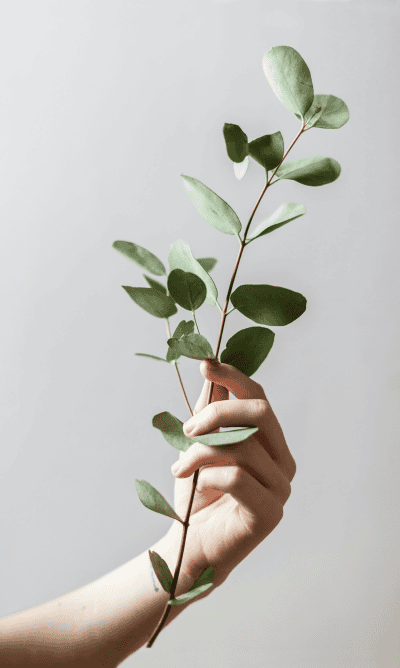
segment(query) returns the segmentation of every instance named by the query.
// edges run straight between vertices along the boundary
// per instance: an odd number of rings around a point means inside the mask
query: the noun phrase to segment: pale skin
[[[192,437],[217,430],[222,427],[257,426],[259,431],[242,443],[231,446],[215,447],[194,443],[186,453],[181,452],[178,460],[179,470],[171,469],[175,478],[175,510],[181,516],[185,515],[191,488],[192,475],[198,467],[200,472],[176,595],[184,594],[208,565],[215,569],[214,585],[191,603],[172,607],[166,626],[187,607],[208,596],[224,582],[234,568],[273,531],[283,517],[283,507],[289,497],[296,466],[278,421],[260,385],[229,365],[202,361],[199,368],[206,381],[192,417],[184,426],[185,435]],[[156,593],[152,583],[149,558],[147,551],[98,580],[59,598],[0,620],[0,666],[49,666],[61,664],[72,666],[116,666],[148,641],[163,611],[168,595],[162,588]],[[173,573],[176,564],[182,530],[181,524],[175,520],[164,537],[150,547],[163,557]],[[210,381],[214,382],[213,403],[206,407]],[[235,396],[238,401],[229,400],[229,392]],[[162,642],[162,635],[156,642]]]

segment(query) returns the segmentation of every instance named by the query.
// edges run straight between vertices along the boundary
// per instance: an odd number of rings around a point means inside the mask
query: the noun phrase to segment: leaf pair
[[[159,429],[167,442],[173,447],[181,451],[186,452],[193,443],[198,442],[206,445],[215,446],[221,446],[241,443],[255,433],[258,429],[254,427],[229,430],[222,432],[202,435],[191,438],[186,437],[183,431],[183,423],[169,412],[165,411],[154,416],[152,422],[153,427]]]
[[[271,48],[265,55],[263,61],[264,72],[275,94],[282,103],[299,118],[303,119],[308,128],[315,127],[327,129],[337,129],[343,126],[349,119],[349,112],[347,106],[341,99],[331,95],[315,95],[310,71],[304,60],[296,50],[288,46],[279,46]]]
[[[188,592],[177,597],[172,598],[169,602],[170,605],[180,605],[188,602],[210,588],[212,584],[214,576],[214,569],[208,566],[194,583]],[[173,577],[167,564],[157,552],[149,550],[149,555],[152,566],[159,581],[164,590],[168,593],[171,591],[173,581]]]
[[[266,172],[274,168],[279,165],[283,158],[284,152],[284,141],[280,131],[270,135],[265,135],[254,140],[249,143],[247,136],[238,125],[225,123],[223,127],[223,132],[225,139],[228,156],[234,163],[234,169],[236,177],[240,180],[246,173],[248,166],[248,157],[249,155],[265,168]]]

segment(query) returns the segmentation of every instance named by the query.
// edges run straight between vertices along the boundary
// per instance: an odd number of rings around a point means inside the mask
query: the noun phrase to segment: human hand
[[[198,443],[193,443],[185,453],[181,452],[179,461],[171,469],[176,478],[175,491],[175,509],[181,517],[185,517],[192,487],[192,476],[197,468],[201,468],[192,509],[181,574],[191,580],[209,565],[215,569],[214,585],[219,586],[234,568],[278,525],[283,516],[283,507],[291,493],[291,483],[297,468],[285,440],[282,430],[261,386],[230,365],[203,361],[199,367],[206,380],[193,417],[184,424],[185,435],[191,438],[218,430],[222,427],[257,426],[259,431],[242,443],[228,446],[208,446]],[[168,534],[178,546],[182,526],[175,521]],[[206,405],[211,380],[214,384],[213,403]],[[228,400],[230,391],[239,401]]]

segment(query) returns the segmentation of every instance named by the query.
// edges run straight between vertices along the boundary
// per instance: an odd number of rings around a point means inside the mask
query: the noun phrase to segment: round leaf
[[[217,259],[210,257],[208,258],[197,258],[197,261],[206,272],[209,273],[215,266],[217,262]]]
[[[142,504],[149,509],[177,520],[183,523],[181,519],[162,495],[146,481],[135,480],[135,482],[139,498]]]
[[[287,203],[282,205],[265,221],[260,224],[247,238],[248,243],[256,238],[265,235],[298,218],[306,213],[306,208],[303,204]]]
[[[307,128],[316,127],[326,129],[338,129],[344,125],[349,119],[349,111],[347,106],[344,101],[337,97],[330,95],[317,94],[314,98],[313,103],[305,116],[305,120]]]
[[[162,293],[157,289],[151,288],[132,287],[128,286],[122,286],[131,298],[138,305],[153,316],[161,318],[167,318],[177,313],[177,309],[172,298]]]
[[[279,165],[283,158],[284,152],[284,142],[283,137],[280,131],[270,135],[265,135],[254,140],[249,145],[249,155],[268,171],[273,169]]]
[[[249,327],[238,332],[227,341],[225,350],[221,354],[220,359],[222,363],[230,364],[249,377],[255,373],[267,357],[272,347],[274,341],[275,333],[268,329],[263,327]]]
[[[241,163],[248,154],[248,138],[238,125],[228,123],[224,123],[223,130],[228,155],[231,160],[236,163]]]
[[[209,304],[214,305],[216,304],[218,293],[214,282],[207,272],[193,256],[189,245],[182,240],[178,240],[172,244],[168,259],[171,271],[178,268],[195,274],[205,283],[207,290],[207,296],[205,301]]]
[[[208,222],[215,228],[224,233],[233,235],[239,233],[242,227],[239,218],[230,205],[221,198],[214,192],[201,182],[189,176],[182,175],[186,190],[195,207],[202,216]]]
[[[287,46],[280,46],[271,48],[265,55],[263,61],[263,67],[267,78],[274,92],[280,101],[292,112],[299,114],[303,117],[313,103],[314,95],[312,80],[310,71],[306,63],[297,51],[291,47]]]
[[[173,334],[173,338],[178,339],[185,335],[186,335],[190,334],[194,332],[194,321],[192,320],[188,321],[182,320],[178,325],[175,330]]]
[[[313,186],[320,186],[334,182],[340,176],[341,168],[337,161],[331,158],[321,157],[311,157],[285,162],[281,165],[276,173],[276,179],[290,179],[298,182],[304,185]]]
[[[174,349],[179,351],[180,354],[187,357],[200,360],[205,359],[216,359],[211,346],[205,337],[197,333],[193,333],[183,337],[178,340],[172,338],[168,340],[168,345]]]
[[[159,276],[166,275],[166,270],[164,264],[152,253],[139,245],[126,241],[117,240],[111,245],[123,255],[134,262],[140,267],[151,273]]]
[[[184,452],[190,447],[192,440],[185,436],[183,430],[183,423],[177,418],[170,413],[165,411],[154,416],[152,422],[153,427],[159,429],[167,442],[175,448]]]
[[[289,324],[301,316],[304,312],[306,308],[306,300],[303,295],[285,288],[268,285],[242,285],[235,290],[231,296],[231,301],[234,307],[247,317],[257,323],[264,325],[281,326]]]
[[[183,308],[192,312],[198,309],[204,302],[207,295],[207,289],[205,283],[195,274],[179,269],[175,269],[168,275],[168,290],[172,298]]]

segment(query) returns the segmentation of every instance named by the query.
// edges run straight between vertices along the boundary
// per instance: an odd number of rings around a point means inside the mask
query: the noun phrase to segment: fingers
[[[270,490],[262,485],[246,471],[242,468],[237,466],[228,466],[219,468],[205,468],[200,471],[197,487],[198,491],[202,492],[207,489],[217,490],[231,495],[239,503],[237,511],[247,531],[253,535],[258,532],[268,535],[277,525],[283,516],[283,506]]]
[[[194,414],[198,413],[207,405],[210,385],[210,381],[206,379],[203,386],[200,396],[195,406],[194,410]],[[215,384],[214,384],[212,396],[212,402],[227,400],[229,397],[229,391],[225,387]]]
[[[231,365],[220,363],[211,362],[203,360],[200,365],[200,370],[203,376],[209,380],[219,385],[224,387],[236,397],[239,399],[266,399],[263,388],[257,383]]]
[[[198,435],[210,432],[221,427],[236,426],[257,426],[263,428],[263,423],[267,406],[266,400],[256,399],[232,401],[228,400],[216,402],[208,405],[202,410],[187,421],[183,426],[184,433],[188,437],[194,437]]]
[[[282,504],[286,503],[291,493],[291,487],[288,479],[260,444],[250,439],[239,447],[238,445],[226,446],[222,448],[209,446],[195,442],[171,468],[173,475],[177,478],[186,478],[190,476],[199,468],[207,466],[217,467],[220,472],[222,467],[231,466],[240,466],[278,498]]]

